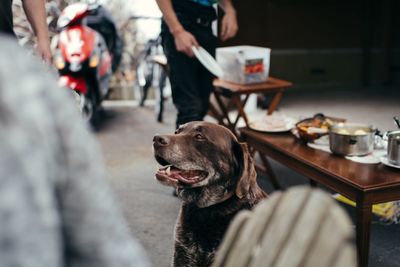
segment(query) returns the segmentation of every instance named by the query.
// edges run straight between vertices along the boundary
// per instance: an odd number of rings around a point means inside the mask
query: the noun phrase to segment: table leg
[[[223,118],[223,117],[214,105],[214,104],[210,102],[209,107],[209,111],[213,117],[217,119],[217,120],[220,125],[224,125]]]
[[[266,114],[271,115],[276,109],[276,108],[280,101],[282,97],[283,93],[283,91],[280,91],[276,92],[272,100],[270,106],[269,104],[268,113]]]
[[[270,179],[272,184],[275,189],[279,190],[283,189],[282,188],[279,184],[270,164],[266,156],[261,152],[256,150],[253,146],[249,146],[249,152],[253,160],[255,159],[255,155],[258,151],[261,161],[262,165],[256,163],[255,160],[254,163],[257,170],[265,173]],[[240,137],[245,143],[246,141],[241,135]]]
[[[243,107],[243,104],[240,99],[240,96],[236,96],[238,95],[232,97],[232,100],[238,110],[239,115],[244,119],[247,127],[249,126],[248,124],[249,122],[246,114]],[[237,118],[236,122],[237,122],[239,118]],[[247,97],[246,100],[247,102]]]
[[[226,125],[224,122],[225,127],[226,126],[233,131],[235,131],[235,127],[232,123],[229,118],[229,114],[223,102],[218,93],[214,92],[214,95],[220,109],[223,115],[224,119],[228,120],[227,121]]]
[[[372,216],[372,205],[364,203],[364,201],[360,200],[362,201],[357,201],[357,218],[356,233],[357,241],[358,259],[358,263],[359,267],[367,267],[368,265],[369,248],[371,224]]]
[[[242,101],[240,101],[240,106],[243,107],[245,106],[248,100],[249,96],[250,95],[246,95],[245,99]],[[239,120],[241,116],[242,118],[242,116],[239,112],[233,124],[236,125],[237,125],[237,124]]]
[[[318,186],[317,182],[313,181],[315,180],[309,179],[309,183],[311,187],[317,187]]]
[[[278,182],[274,172],[273,171],[271,166],[267,158],[264,153],[259,152],[260,158],[265,168],[265,170],[268,176],[269,177],[274,188],[278,190],[282,189],[279,183]]]

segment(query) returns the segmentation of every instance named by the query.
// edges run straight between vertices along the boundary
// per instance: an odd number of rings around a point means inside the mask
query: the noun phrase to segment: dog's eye
[[[198,140],[203,140],[204,138],[202,134],[198,133],[195,135],[195,138]]]

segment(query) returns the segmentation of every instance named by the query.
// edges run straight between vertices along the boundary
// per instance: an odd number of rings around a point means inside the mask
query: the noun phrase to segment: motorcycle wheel
[[[87,123],[91,124],[94,118],[95,108],[92,99],[86,95],[80,95],[80,107],[83,120]]]

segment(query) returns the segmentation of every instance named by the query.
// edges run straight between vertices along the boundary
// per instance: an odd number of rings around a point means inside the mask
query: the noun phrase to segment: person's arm
[[[177,51],[182,52],[191,57],[195,56],[194,55],[192,50],[192,46],[199,46],[199,45],[196,39],[192,34],[185,30],[179,21],[174,10],[172,5],[171,0],[156,0],[157,3],[163,15],[163,18],[167,25],[171,33],[174,37],[176,47]]]
[[[231,1],[232,0],[221,0],[219,4],[220,6],[223,10],[225,14],[222,20],[221,24],[221,28],[220,37],[222,41],[224,41],[231,38],[235,36],[238,30],[238,26],[236,14],[236,11]]]
[[[47,22],[46,24],[45,0],[23,0],[23,6],[28,20],[31,25],[34,32],[37,38],[37,50],[42,59],[46,61],[46,62],[50,62],[52,58],[50,47],[50,43]]]

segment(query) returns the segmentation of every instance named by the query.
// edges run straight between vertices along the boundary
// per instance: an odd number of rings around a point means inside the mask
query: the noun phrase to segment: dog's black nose
[[[155,136],[154,136],[153,140],[154,144],[162,146],[165,146],[169,144],[169,138],[165,136],[157,135]]]

